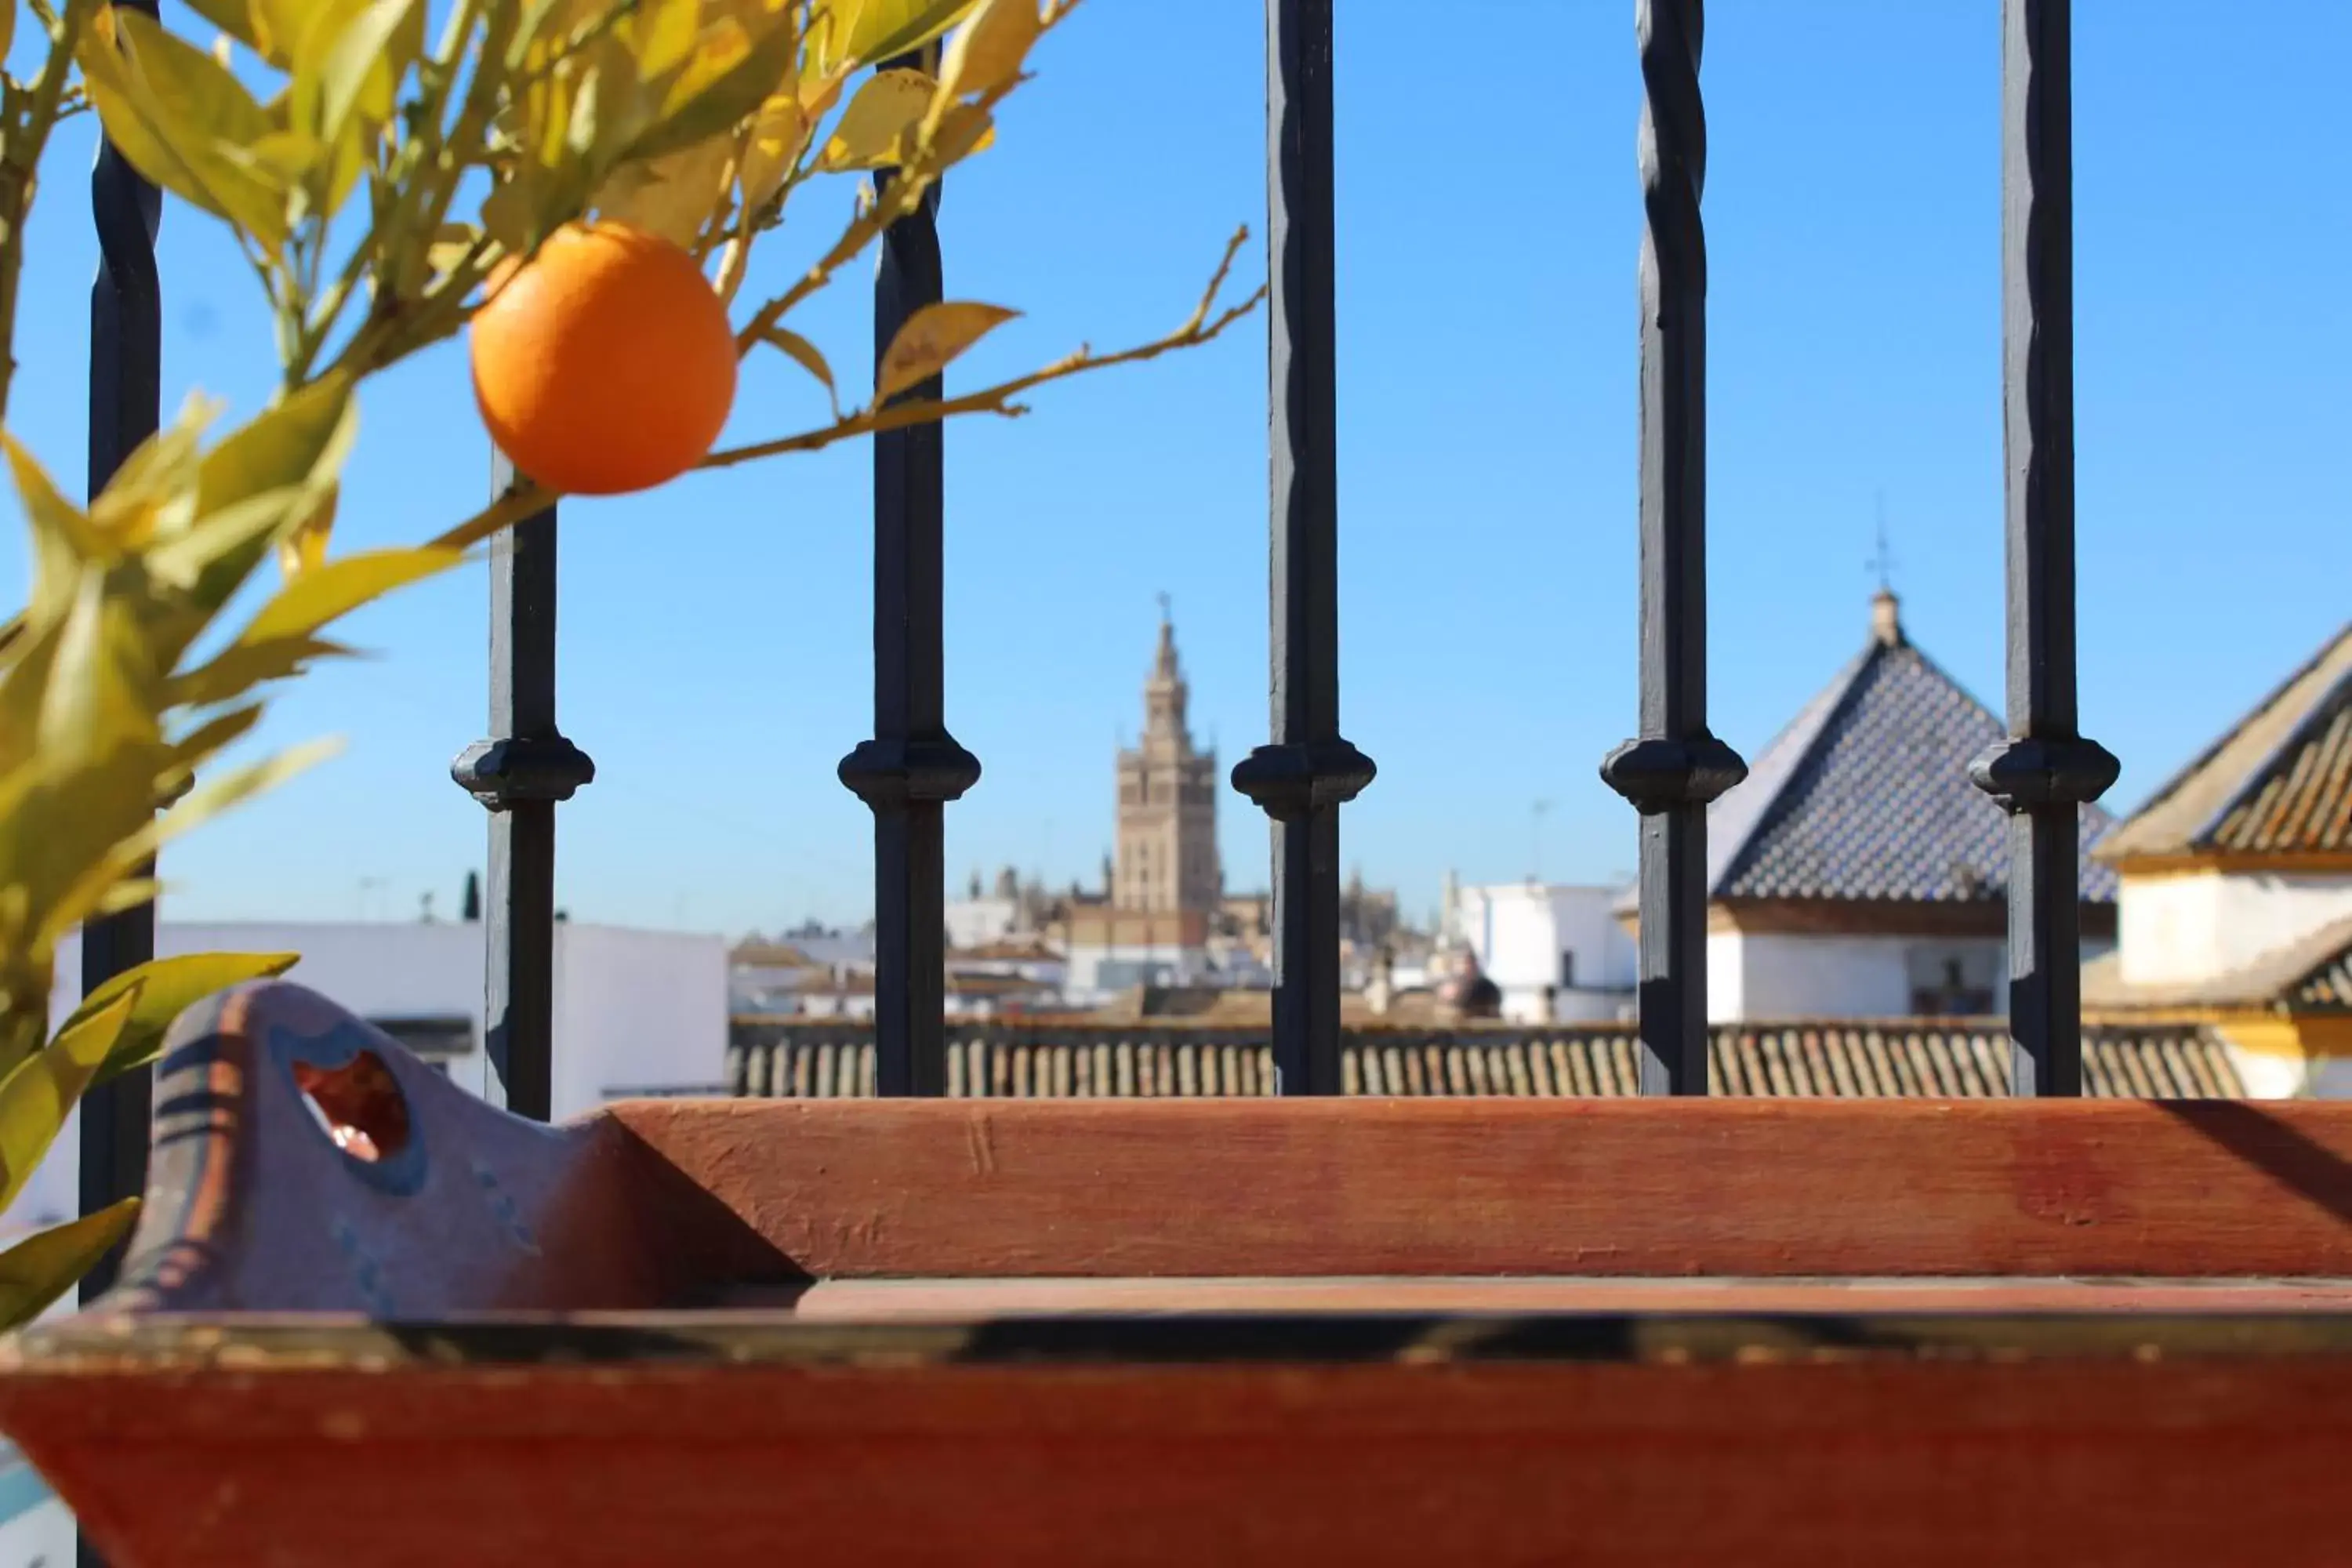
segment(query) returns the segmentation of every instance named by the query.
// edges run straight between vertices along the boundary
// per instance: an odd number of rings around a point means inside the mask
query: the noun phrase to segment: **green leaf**
[[[422,547],[377,551],[341,557],[303,574],[266,604],[236,640],[236,646],[250,647],[282,638],[309,637],[325,625],[396,588],[444,571],[464,559],[463,552]]]
[[[663,114],[635,141],[625,156],[634,161],[680,149],[728,131],[754,112],[793,71],[798,49],[797,30],[780,16],[754,40],[748,53],[728,68],[698,87],[690,75],[680,83],[684,95],[667,106]]]
[[[0,1331],[11,1331],[31,1321],[74,1286],[112,1248],[131,1234],[141,1210],[141,1199],[131,1196],[100,1210],[32,1234],[0,1254]]]
[[[138,1000],[135,990],[118,994],[103,1005],[76,1014],[44,1048],[23,1061],[0,1080],[0,1208],[13,1202],[51,1146],[68,1115],[111,1053],[133,1015]]]
[[[69,1029],[84,1018],[112,1006],[117,998],[129,994],[131,1005],[114,1043],[96,1071],[98,1083],[152,1060],[171,1026],[185,1009],[214,994],[252,981],[279,976],[299,961],[298,952],[241,953],[213,952],[153,960],[118,975],[89,994],[62,1028]]]

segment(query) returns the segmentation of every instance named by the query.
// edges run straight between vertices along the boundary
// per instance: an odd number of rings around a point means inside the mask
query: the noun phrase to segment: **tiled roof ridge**
[[[2352,621],[2347,621],[2318,646],[2315,652],[2247,709],[2210,743],[2158,786],[2125,821],[2126,827],[2162,807],[2195,781],[2250,727],[2288,698],[2295,687],[2310,678],[2352,637]],[[2217,809],[2207,816],[2188,840],[2191,846],[2210,833],[2270,777],[2282,757],[2293,754],[2297,746],[2308,739],[2310,724],[2323,715],[2332,717],[2340,703],[2352,700],[2352,662],[2337,679],[2314,699],[2312,710],[2289,735],[2269,750]]]

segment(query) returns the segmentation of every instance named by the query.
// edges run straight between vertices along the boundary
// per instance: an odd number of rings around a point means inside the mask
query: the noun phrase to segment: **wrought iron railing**
[[[2010,1057],[2017,1092],[2072,1096],[2084,1089],[2076,893],[2077,807],[2113,783],[2116,760],[2077,731],[2074,595],[2069,0],[2002,0],[2009,739],[1972,764],[1975,781],[2011,815]],[[1338,674],[1332,43],[1334,0],[1266,0],[1270,309],[1270,739],[1234,768],[1233,783],[1272,819],[1276,982],[1270,1049],[1272,1086],[1283,1094],[1332,1095],[1347,1089],[1339,1004],[1339,808],[1372,781],[1373,763],[1341,734]],[[1707,725],[1706,671],[1706,127],[1700,80],[1703,0],[1641,0],[1642,175],[1639,733],[1606,757],[1602,775],[1640,814],[1638,1085],[1644,1093],[1706,1093],[1706,810],[1745,770]],[[942,1003],[942,808],[979,779],[979,762],[949,733],[942,700],[943,440],[934,426],[886,434],[875,441],[875,731],[840,763],[840,778],[874,810],[877,943],[874,1084],[886,1095],[940,1095],[951,1086]],[[555,805],[593,777],[593,764],[556,727],[556,518],[552,510],[517,526],[491,547],[490,735],[460,756],[452,773],[489,809],[487,1013],[493,1094],[523,1115],[549,1114]],[[95,491],[158,419],[160,337],[155,191],[107,147],[92,183],[101,259],[92,309],[90,487]],[[146,1079],[131,1074],[89,1099],[82,1116],[83,1197],[92,1206],[142,1188],[150,1110]],[[940,297],[938,193],[887,232],[876,286],[877,352],[916,309]],[[83,947],[86,987],[149,955],[152,906],[93,922]]]

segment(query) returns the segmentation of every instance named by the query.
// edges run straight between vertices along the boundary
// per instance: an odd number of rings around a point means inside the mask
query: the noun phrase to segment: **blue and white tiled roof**
[[[1967,777],[1969,760],[2002,737],[2003,722],[1891,626],[1889,635],[1874,638],[1757,759],[1747,780],[1715,803],[1708,818],[1710,899],[1973,901],[2001,895],[2007,884],[2009,852],[2005,815]],[[2083,807],[2082,898],[2110,902],[2117,893],[2115,872],[2089,858],[2086,850],[2113,823],[2107,814],[2095,805]]]

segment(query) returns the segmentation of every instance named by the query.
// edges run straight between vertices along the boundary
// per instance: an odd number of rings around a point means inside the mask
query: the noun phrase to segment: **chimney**
[[[1901,647],[1906,642],[1899,618],[1899,600],[1890,590],[1883,587],[1873,595],[1871,603],[1871,625],[1873,636],[1877,642],[1887,647]]]

